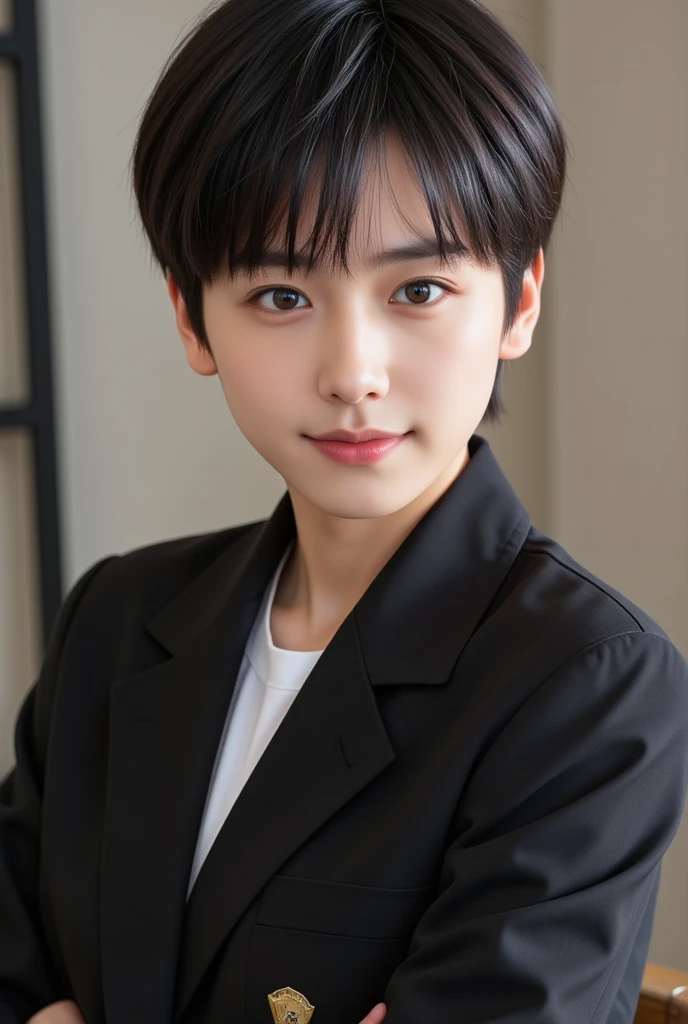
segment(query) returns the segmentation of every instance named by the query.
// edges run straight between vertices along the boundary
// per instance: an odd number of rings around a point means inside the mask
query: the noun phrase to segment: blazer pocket
[[[255,925],[261,925],[372,940],[394,939],[409,935],[413,930],[418,919],[429,904],[437,887],[434,883],[414,888],[386,888],[275,874],[264,889],[255,921]]]
[[[272,1017],[267,995],[281,987],[289,986],[304,994],[316,1008],[319,1020],[325,1024],[354,1024],[364,1018],[374,1004],[382,999],[388,978],[406,956],[416,922],[432,899],[437,887],[433,884],[416,888],[392,889],[275,874],[264,888],[254,921],[247,955],[244,1024],[270,1024]]]

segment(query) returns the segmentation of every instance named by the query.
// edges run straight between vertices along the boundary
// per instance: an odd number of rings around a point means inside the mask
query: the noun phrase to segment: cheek
[[[475,395],[478,403],[484,389],[491,390],[496,370],[499,345],[498,333],[486,325],[480,326],[474,320],[467,324],[451,323],[442,335],[428,341],[421,351],[416,352],[406,367],[407,389],[418,398],[425,398],[430,410],[433,404],[456,404],[456,398]]]
[[[290,406],[298,392],[290,379],[290,367],[275,359],[273,351],[269,359],[256,345],[237,346],[232,352],[224,351],[216,360],[221,383],[227,404],[238,426],[246,438],[260,450],[275,437],[275,423],[289,414]],[[291,371],[293,375],[293,360]]]
[[[411,404],[428,423],[434,423],[436,429],[450,438],[458,430],[461,435],[473,429],[481,419],[489,401],[497,369],[503,312],[497,290],[494,295],[476,295],[458,303],[437,331],[426,337],[421,349],[412,343],[404,370],[404,390]]]

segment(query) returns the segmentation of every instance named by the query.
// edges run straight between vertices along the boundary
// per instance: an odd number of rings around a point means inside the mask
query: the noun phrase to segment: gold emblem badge
[[[286,987],[277,990],[267,996],[275,1024],[308,1024],[313,1014],[315,1007],[311,1005],[304,995],[290,987]]]

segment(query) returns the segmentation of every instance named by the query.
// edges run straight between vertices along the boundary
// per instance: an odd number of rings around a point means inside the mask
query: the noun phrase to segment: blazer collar
[[[530,517],[499,465],[487,440],[476,434],[469,440],[470,461],[460,475],[409,534],[351,612],[356,624],[371,685],[440,683],[445,681],[521,548],[531,526]],[[147,623],[147,630],[174,655],[196,634],[208,627],[215,618],[262,596],[296,530],[290,495],[285,492],[269,519],[254,524],[172,602]]]
[[[476,434],[469,443],[470,460],[463,472],[410,533],[339,628],[311,672],[233,806],[200,871],[187,905],[187,885],[215,758],[246,643],[266,589],[296,527],[290,497],[285,493],[269,519],[248,526],[197,578],[147,623],[147,630],[173,657],[115,682],[111,697],[108,774],[101,874],[101,949],[104,997],[109,1024],[166,1024],[184,1012],[224,940],[273,874],[322,825],[396,759],[374,692],[375,686],[446,683],[462,651],[517,557],[530,529],[530,518],[500,469],[487,442]]]

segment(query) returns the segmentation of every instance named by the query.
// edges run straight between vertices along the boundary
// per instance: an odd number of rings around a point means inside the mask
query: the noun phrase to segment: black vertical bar
[[[43,641],[45,647],[62,598],[62,578],[59,505],[58,498],[49,291],[48,283],[38,47],[35,0],[19,0],[15,5],[15,29],[18,111],[18,133],[23,229],[23,249],[31,395],[33,411],[33,458],[36,506],[36,527],[39,555],[40,595]]]

